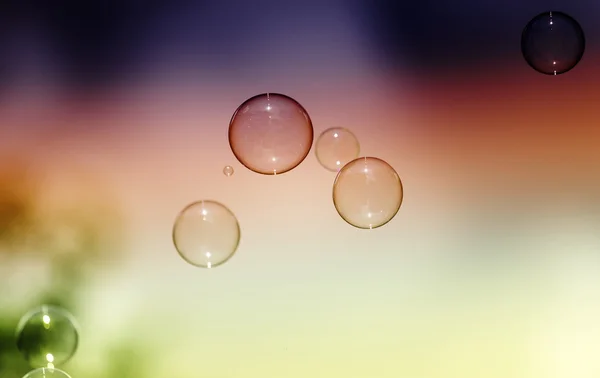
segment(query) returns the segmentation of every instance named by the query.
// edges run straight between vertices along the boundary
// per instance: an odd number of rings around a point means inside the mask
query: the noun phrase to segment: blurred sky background
[[[0,153],[4,203],[32,203],[31,207],[2,206],[6,220],[20,216],[20,228],[6,221],[0,257],[0,317],[8,330],[14,320],[45,297],[59,298],[70,289],[70,308],[81,324],[81,346],[65,369],[75,378],[166,376],[227,378],[283,377],[530,378],[591,378],[600,375],[600,257],[599,84],[599,2],[557,0],[289,1],[39,1],[4,1],[0,7]],[[360,139],[361,154],[383,158],[397,170],[405,187],[404,203],[395,220],[373,231],[353,229],[336,214],[330,194],[335,175],[319,166],[313,151],[297,169],[273,178],[248,171],[236,161],[227,143],[227,125],[235,109],[246,99],[263,92],[285,93],[300,102],[312,117],[316,135],[332,126],[348,127]],[[172,222],[184,205],[203,198],[224,202],[239,218],[243,238],[236,255],[224,265],[210,271],[188,266],[175,252],[171,239]],[[541,75],[527,66],[519,51],[522,27],[538,13],[560,9],[578,20],[586,34],[587,49],[580,65],[557,77]],[[81,241],[74,259],[64,251],[77,234],[89,231],[99,236],[93,250]],[[52,241],[29,244],[32,224]],[[1,378],[17,378],[26,372],[16,369]],[[234,176],[223,176],[224,165],[234,166]],[[60,259],[69,259],[72,268],[60,270]]]

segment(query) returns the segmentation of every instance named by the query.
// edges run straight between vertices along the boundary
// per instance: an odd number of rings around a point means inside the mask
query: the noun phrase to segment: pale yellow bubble
[[[338,214],[350,225],[363,229],[373,229],[384,225],[394,218],[398,212],[403,200],[403,186],[400,178],[396,171],[386,162],[380,159],[372,157],[361,157],[350,162],[341,169],[335,180],[333,188],[333,201]]]
[[[178,253],[188,263],[195,266],[205,268],[214,268],[228,261],[235,253],[239,244],[241,233],[237,219],[231,210],[219,202],[208,200],[202,200],[189,205],[180,212],[176,219],[173,229],[173,242]]]

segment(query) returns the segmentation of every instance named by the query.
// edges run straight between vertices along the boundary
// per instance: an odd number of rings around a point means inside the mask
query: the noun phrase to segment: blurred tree
[[[115,261],[115,255],[119,253],[123,239],[123,225],[117,202],[106,193],[95,178],[84,170],[68,171],[62,167],[58,170],[44,172],[36,166],[22,162],[16,163],[14,159],[0,159],[11,164],[0,167],[0,378],[20,378],[31,369],[18,350],[15,341],[15,329],[21,315],[31,308],[44,304],[59,306],[77,314],[78,299],[93,268],[107,261]],[[32,258],[48,266],[50,276],[47,281],[35,276],[32,280],[32,294],[14,299],[16,290],[12,281],[14,270],[25,269]],[[131,376],[135,375],[136,358],[143,358],[138,353],[125,358],[121,363],[127,365]],[[103,366],[104,371],[86,372],[87,377],[112,376],[116,372],[109,366]],[[111,351],[119,346],[107,346]]]
[[[23,162],[14,162],[10,165],[0,166],[0,248],[7,253],[14,251],[17,244],[21,244],[25,240],[17,240],[26,236],[25,230],[31,227],[34,221],[33,206],[32,198],[35,197],[34,188],[28,179],[27,174],[27,164]]]

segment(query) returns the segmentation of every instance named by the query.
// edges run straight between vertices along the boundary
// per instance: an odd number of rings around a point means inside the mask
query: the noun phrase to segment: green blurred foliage
[[[11,268],[26,265],[32,258],[48,265],[50,273],[50,282],[34,288],[34,295],[19,299],[18,306],[6,305],[0,296],[0,378],[20,378],[32,369],[17,348],[15,331],[20,318],[26,311],[44,304],[59,306],[77,315],[80,303],[77,298],[81,298],[90,274],[99,266],[106,268],[108,262],[117,262],[123,243],[123,222],[117,202],[108,195],[99,196],[103,189],[95,182],[90,184],[89,179],[92,175],[82,169],[82,181],[88,180],[88,186],[78,187],[75,181],[74,191],[91,191],[92,195],[79,197],[74,195],[72,202],[61,200],[50,210],[43,206],[45,190],[43,174],[35,166],[13,158],[0,160],[8,163],[0,167],[0,269],[9,264]],[[140,352],[143,348],[127,342],[125,348],[117,338],[114,345],[104,346],[110,355],[110,363],[104,364],[99,371],[77,372],[89,378],[112,377],[117,375],[122,378],[139,376],[144,357]],[[9,293],[12,289],[9,274],[0,274],[0,293]],[[76,378],[76,374],[68,371],[69,362],[64,369]]]

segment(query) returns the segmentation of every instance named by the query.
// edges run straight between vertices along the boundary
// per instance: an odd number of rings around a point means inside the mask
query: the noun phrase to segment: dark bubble
[[[527,24],[522,33],[521,46],[523,57],[532,68],[541,73],[551,75],[556,75],[564,73],[574,68],[582,58],[585,48],[585,39],[583,30],[577,21],[565,13],[552,11],[542,13],[535,17]]]
[[[44,305],[29,312],[22,317],[17,328],[17,346],[19,350],[32,367],[38,368],[47,367],[51,367],[65,363],[74,355],[78,347],[79,337],[75,321],[71,314],[65,310],[54,306]]]

